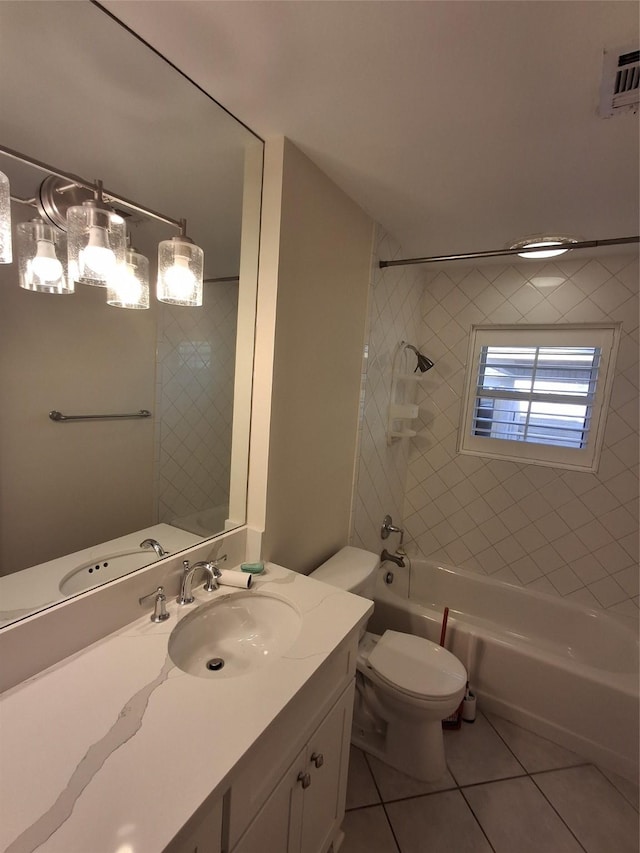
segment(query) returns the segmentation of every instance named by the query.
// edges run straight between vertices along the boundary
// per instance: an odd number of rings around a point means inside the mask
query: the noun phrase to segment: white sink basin
[[[275,660],[287,651],[299,635],[301,624],[301,616],[298,610],[286,600],[270,593],[255,591],[245,591],[222,596],[207,604],[201,606],[181,620],[171,633],[168,648],[170,657],[174,664],[186,673],[205,678],[229,678],[246,674]]]
[[[101,555],[99,559],[88,561],[68,572],[61,580],[59,586],[60,592],[66,595],[73,595],[91,589],[104,583],[116,579],[151,563],[159,558],[152,552],[138,548]]]

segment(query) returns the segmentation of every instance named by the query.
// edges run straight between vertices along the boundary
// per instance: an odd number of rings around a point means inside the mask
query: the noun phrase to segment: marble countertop
[[[212,791],[223,792],[234,766],[349,632],[364,622],[372,608],[371,602],[269,563],[265,574],[255,580],[254,588],[267,590],[292,601],[303,615],[303,630],[286,655],[248,675],[216,681],[184,674],[168,657],[168,639],[179,618],[215,596],[231,593],[229,586],[209,595],[198,589],[196,604],[181,608],[169,601],[170,620],[155,625],[148,615],[0,695],[0,850],[6,853],[151,853],[162,850]]]

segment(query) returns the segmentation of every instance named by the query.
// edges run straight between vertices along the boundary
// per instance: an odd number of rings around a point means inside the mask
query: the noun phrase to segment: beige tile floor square
[[[343,826],[346,837],[340,853],[515,853],[639,853],[638,828],[638,785],[609,771],[601,771],[572,752],[496,716],[479,714],[475,723],[444,733],[448,772],[434,783],[425,783],[408,777],[352,746],[346,817]]]

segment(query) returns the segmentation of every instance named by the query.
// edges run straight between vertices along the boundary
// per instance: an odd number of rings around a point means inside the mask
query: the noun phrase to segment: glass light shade
[[[68,271],[70,280],[89,285],[106,287],[125,265],[126,241],[126,229],[124,219],[116,213],[99,206],[93,199],[77,206],[70,207],[67,212],[68,258]]]
[[[126,251],[126,262],[117,275],[108,286],[107,293],[107,303],[111,306],[130,309],[149,309],[149,260],[145,257],[129,247]]]
[[[65,268],[66,258],[66,242],[64,234],[54,227],[37,218],[28,222],[20,223],[17,228],[18,268],[20,286],[27,290],[53,294],[69,294],[74,292],[74,283],[68,279]]]
[[[203,299],[203,282],[204,252],[186,237],[175,237],[169,240],[161,241],[158,247],[158,265],[157,298],[161,301],[173,304],[187,306],[201,306]]]
[[[546,259],[558,256],[568,251],[569,247],[555,248],[565,243],[574,243],[578,241],[574,238],[566,236],[553,235],[553,236],[538,235],[520,241],[512,245],[510,249],[523,249],[517,253],[519,257],[531,259]]]
[[[0,172],[0,263],[7,264],[12,263],[11,211],[10,190],[9,180],[4,173]]]

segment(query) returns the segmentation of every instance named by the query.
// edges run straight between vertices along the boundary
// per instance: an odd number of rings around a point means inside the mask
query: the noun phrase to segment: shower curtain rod
[[[431,263],[459,260],[509,256],[523,253],[524,249],[521,247],[516,249],[507,249],[436,256],[385,261],[379,261],[379,268],[407,265]],[[601,240],[592,240],[567,243],[560,243],[556,246],[550,247],[555,249],[566,248],[572,250],[635,243],[640,243],[640,235],[631,237],[615,238]]]

